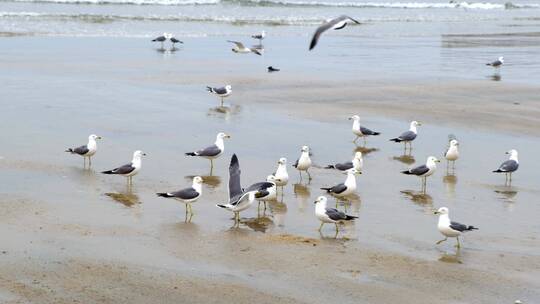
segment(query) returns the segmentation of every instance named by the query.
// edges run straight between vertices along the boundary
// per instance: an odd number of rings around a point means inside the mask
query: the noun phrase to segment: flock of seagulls
[[[289,178],[287,167],[287,159],[283,157],[278,160],[275,172],[267,176],[264,181],[257,182],[245,188],[241,184],[241,173],[239,160],[236,154],[232,154],[229,166],[228,202],[215,205],[234,214],[235,226],[240,224],[240,212],[248,209],[254,202],[263,203],[265,209],[268,201],[276,200],[279,194],[284,195],[284,187],[288,184]],[[337,237],[339,224],[352,221],[359,217],[337,210],[340,201],[347,202],[347,198],[357,191],[357,176],[363,173],[363,154],[357,151],[351,161],[329,165],[324,168],[337,170],[346,176],[343,182],[320,189],[336,199],[336,208],[328,207],[328,197],[321,195],[315,201],[315,215],[321,222],[319,232],[326,223],[335,224]],[[155,193],[159,197],[173,199],[185,204],[186,221],[191,221],[194,213],[192,205],[202,197],[203,180],[202,176],[194,176],[190,187],[175,191]],[[448,208],[443,207],[434,212],[439,215],[438,229],[446,238],[436,243],[440,244],[450,238],[456,238],[458,248],[460,244],[459,237],[464,233],[478,228],[450,221]],[[184,153],[186,156],[199,157],[210,160],[211,173],[215,162],[225,151],[224,139],[231,138],[227,133],[219,132],[213,145],[191,152]],[[322,34],[329,30],[342,30],[349,24],[360,24],[354,18],[343,15],[334,19],[328,20],[316,29],[309,44],[309,50],[314,49],[318,43]],[[133,153],[131,163],[102,172],[104,174],[126,176],[129,187],[133,182],[133,177],[140,172],[144,153],[138,150]],[[427,177],[433,175],[440,160],[433,156],[429,156],[425,164],[402,171],[403,174],[417,176],[422,180],[422,192],[426,193]],[[70,148],[65,151],[83,157],[85,168],[88,159],[88,166],[91,166],[91,160],[97,151],[97,141],[103,137],[93,134],[89,136],[87,144],[76,148]],[[313,166],[309,146],[303,146],[300,151],[300,156],[291,166],[299,171],[300,181],[306,174],[309,181],[313,179],[309,169]],[[412,152],[412,142],[417,138],[420,121],[411,121],[409,129],[390,141],[404,144],[404,151]],[[361,138],[366,144],[367,138],[382,134],[362,126],[360,116],[354,115],[348,118],[353,122],[351,131],[355,137],[354,144]],[[506,183],[511,183],[512,175],[519,167],[517,150],[509,150],[510,158],[492,172],[506,174]],[[263,55],[262,41],[267,34],[263,31],[250,37],[259,40],[259,45],[250,48],[245,46],[242,42],[227,40],[234,45],[232,52],[244,54],[251,53]],[[456,139],[451,139],[444,156],[447,161],[447,170],[451,162],[454,170],[456,160],[460,158],[459,143]],[[222,107],[224,99],[232,94],[231,84],[220,87],[207,87],[208,92],[220,98]],[[176,43],[184,43],[167,32],[151,41],[161,43],[161,49],[168,39],[174,49]],[[501,56],[498,60],[486,65],[498,68],[505,62]],[[269,66],[267,72],[278,72],[280,69]]]

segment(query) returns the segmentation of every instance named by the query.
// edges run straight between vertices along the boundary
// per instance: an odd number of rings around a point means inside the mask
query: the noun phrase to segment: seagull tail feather
[[[163,197],[168,198],[172,197],[170,194],[166,193],[157,193],[155,194],[159,197]]]
[[[496,173],[500,173],[505,172],[500,169],[498,169],[491,172]]]
[[[107,171],[103,171],[100,173],[105,174],[116,174],[112,171],[114,170],[109,170]]]
[[[187,152],[189,153],[185,153],[185,155],[190,156],[196,156],[198,155],[194,152]]]
[[[70,149],[65,150],[65,152],[74,153],[75,153],[73,149],[72,148],[68,148]]]
[[[479,230],[479,228],[472,226],[468,226],[466,230],[468,231]]]
[[[213,88],[209,86],[207,86],[207,91],[209,92],[213,92]]]
[[[216,204],[217,207],[225,209],[228,209],[228,205],[222,204]]]
[[[397,138],[392,138],[394,139],[390,139],[390,141],[397,142],[398,142],[398,143],[402,141],[401,139]]]
[[[380,132],[373,132],[372,136],[373,134],[373,136],[377,136],[381,134]]]
[[[346,215],[346,219],[344,220],[351,221],[349,220],[354,220],[358,218],[358,216]]]
[[[324,191],[331,192],[329,191],[333,188],[329,187],[325,187],[327,188],[323,187],[319,189],[324,190],[326,190]]]
[[[401,173],[408,175],[409,175],[413,174],[408,170],[404,170],[406,171],[401,171]]]

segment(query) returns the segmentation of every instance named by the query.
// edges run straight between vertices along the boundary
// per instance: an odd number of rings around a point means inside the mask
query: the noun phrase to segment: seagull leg
[[[339,226],[337,222],[335,224],[336,231],[336,235],[339,231]]]
[[[364,146],[368,145],[367,144],[366,136],[363,136]]]
[[[307,168],[306,173],[308,174],[308,178],[311,182],[312,178]]]
[[[443,242],[447,241],[448,238],[446,236],[446,238],[437,242],[436,241],[436,245],[438,245],[442,243]]]
[[[457,238],[456,236],[457,242],[456,248],[459,248],[457,249],[461,248],[460,240],[459,239],[459,235]]]
[[[325,222],[321,222],[321,224],[318,230],[320,232],[322,230],[324,223]]]
[[[221,97],[221,102],[220,106],[223,107],[223,103],[224,103],[223,97]]]
[[[355,139],[354,138],[353,143],[355,143],[356,145],[358,138],[359,140],[359,136],[357,135]]]
[[[91,167],[91,157],[92,156],[88,157],[89,167]]]
[[[300,183],[302,180],[302,175],[301,170],[298,170],[300,178]]]
[[[185,210],[185,222],[187,222],[188,216],[188,206],[186,203]]]

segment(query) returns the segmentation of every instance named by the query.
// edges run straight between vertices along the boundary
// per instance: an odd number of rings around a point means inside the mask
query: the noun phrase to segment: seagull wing
[[[240,49],[244,49],[245,47],[242,42],[228,40],[228,42],[233,43]]]
[[[517,170],[519,166],[519,164],[514,160],[508,160],[504,162],[503,162],[499,168],[500,171],[503,172],[513,172]]]
[[[89,152],[89,150],[87,146],[88,145],[83,145],[85,146],[81,146],[73,149],[73,153],[79,154],[80,155],[84,155]]]
[[[341,22],[346,20],[350,20],[353,22],[358,24],[359,22],[352,18],[345,15],[342,15],[325,23],[318,27],[313,36],[310,45],[309,50],[312,50],[317,44],[319,39],[322,34],[323,33],[329,29],[334,27],[337,24]]]
[[[326,208],[326,215],[331,219],[335,221],[345,220],[347,217],[345,213],[334,208]]]
[[[240,175],[241,173],[238,158],[235,153],[234,155],[233,153],[230,164],[229,169],[229,198],[231,199],[234,197],[239,195],[243,192],[241,187],[240,180]]]
[[[198,156],[215,156],[221,153],[221,149],[214,144],[215,145],[213,145],[197,151],[196,154]]]

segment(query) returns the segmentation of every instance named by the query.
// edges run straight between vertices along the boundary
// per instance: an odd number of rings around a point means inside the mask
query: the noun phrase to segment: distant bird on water
[[[254,39],[260,40],[259,41],[260,44],[265,37],[266,36],[266,32],[263,30],[260,34],[257,34],[250,36]]]
[[[312,178],[308,170],[311,167],[312,163],[310,156],[309,147],[307,146],[303,146],[301,150],[301,154],[299,158],[292,166],[298,170],[299,170],[300,176],[300,180],[302,180],[302,171],[306,172],[308,176],[308,179],[311,180]]]
[[[179,40],[176,38],[171,36],[170,39],[171,42],[174,49],[176,43],[178,43],[183,44],[184,42]]]
[[[269,73],[278,72],[281,70],[277,68],[272,67],[274,66],[269,66],[267,69]]]
[[[361,23],[352,18],[345,15],[343,15],[328,21],[319,26],[313,35],[309,48],[309,50],[311,50],[316,46],[321,35],[326,31],[330,29],[339,30],[340,30],[346,27],[349,22],[354,22],[352,23],[360,24]]]
[[[326,169],[336,169],[340,171],[345,171],[350,169],[353,168],[359,171],[361,171],[363,167],[363,161],[362,152],[358,151],[357,153],[356,151],[352,161],[341,163],[337,163],[333,165],[330,165],[326,166]]]
[[[389,140],[398,143],[402,142],[405,144],[404,145],[405,150],[407,146],[407,142],[412,150],[412,142],[417,136],[417,127],[422,125],[420,124],[422,123],[415,121],[410,122],[410,127],[408,131],[404,132],[399,136]]]
[[[505,184],[511,183],[512,179],[512,173],[513,173],[518,170],[519,167],[518,154],[517,150],[513,149],[508,151],[505,153],[510,155],[509,159],[501,164],[498,169],[493,171],[495,173],[505,173],[506,178],[505,180]]]
[[[97,151],[97,145],[96,140],[101,139],[103,138],[94,134],[90,134],[88,138],[88,143],[85,145],[79,147],[66,149],[68,150],[64,151],[72,154],[76,154],[82,156],[84,161],[84,167],[86,167],[86,158],[88,158],[88,162],[90,167],[91,165],[91,158]]]
[[[332,187],[325,187],[319,188],[325,191],[337,199],[343,198],[355,192],[357,187],[356,180],[356,175],[362,174],[362,172],[353,168],[352,168],[345,171],[347,177],[345,181]],[[337,207],[337,201],[336,204]]]
[[[232,87],[231,85],[227,85],[224,87],[213,87],[207,86],[207,90],[211,93],[216,95],[221,98],[221,105],[223,108],[223,99],[231,95],[232,91]]]
[[[436,170],[437,168],[436,163],[441,162],[435,157],[431,156],[427,158],[426,164],[413,168],[403,171],[400,172],[407,175],[413,175],[421,178],[422,180],[422,191],[424,192],[426,191],[427,177],[431,176]]]
[[[490,63],[486,63],[487,66],[491,66],[497,68],[501,67],[504,63],[504,57],[500,56],[502,57],[500,57],[496,60]]]
[[[449,211],[447,207],[442,207],[433,213],[439,215],[438,228],[439,232],[445,236],[445,239],[441,240],[436,243],[437,245],[445,241],[450,237],[454,237],[457,239],[457,243],[456,247],[460,249],[461,245],[459,240],[459,236],[468,231],[478,230],[478,228],[471,226],[466,225],[451,221],[449,218]]]
[[[217,134],[215,143],[212,145],[202,149],[192,152],[184,153],[188,156],[193,156],[202,157],[210,160],[211,164],[211,171],[213,168],[213,160],[219,157],[224,151],[224,138],[230,138],[230,135],[221,132]]]
[[[159,42],[161,43],[161,47],[163,50],[164,46],[164,42],[171,37],[172,37],[172,34],[164,33],[160,36],[159,36],[152,40],[152,42]]]
[[[455,166],[455,162],[459,157],[459,148],[458,150],[459,143],[456,139],[452,139],[449,143],[449,146],[447,150],[444,155],[447,161],[447,169],[450,162],[452,162],[452,168],[456,167]]]
[[[142,163],[142,157],[147,155],[143,152],[138,150],[133,153],[133,157],[131,163],[121,166],[111,170],[100,172],[106,174],[121,175],[126,177],[129,185],[133,184],[132,183],[132,177],[136,175],[140,171]]]
[[[193,215],[192,204],[198,200],[202,194],[202,187],[203,179],[199,176],[195,176],[193,179],[192,186],[175,192],[157,193],[156,192],[157,196],[167,198],[172,198],[181,202],[186,205],[185,216],[185,221],[188,221],[188,213],[189,215],[189,222]]]

